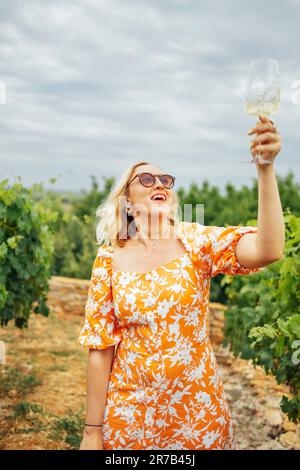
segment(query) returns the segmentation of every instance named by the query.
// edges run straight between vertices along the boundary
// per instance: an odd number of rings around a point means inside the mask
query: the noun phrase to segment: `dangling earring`
[[[129,211],[132,207],[131,203],[128,201],[126,203],[126,210],[128,213],[130,215]]]
[[[134,221],[130,223],[128,229],[128,234],[130,238],[133,238],[136,234],[137,229]],[[127,214],[133,217],[132,213],[131,213],[128,211],[132,208],[132,204],[128,201],[126,203],[126,210]]]

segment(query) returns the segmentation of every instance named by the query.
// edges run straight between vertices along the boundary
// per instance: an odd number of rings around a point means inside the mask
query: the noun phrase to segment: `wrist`
[[[262,164],[256,163],[257,170],[258,172],[263,174],[271,172],[275,171],[274,170],[274,161],[271,161],[273,162]]]
[[[93,435],[97,435],[102,433],[102,426],[100,427],[90,427],[84,426],[84,433],[86,436]]]

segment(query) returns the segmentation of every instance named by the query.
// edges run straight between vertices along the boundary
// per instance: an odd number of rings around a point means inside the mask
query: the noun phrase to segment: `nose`
[[[164,186],[160,180],[158,176],[155,176],[155,181],[154,185],[155,187],[159,186],[160,187],[164,187]]]

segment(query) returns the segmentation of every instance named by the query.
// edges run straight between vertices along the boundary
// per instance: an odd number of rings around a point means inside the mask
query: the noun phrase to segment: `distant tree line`
[[[92,182],[90,191],[82,191],[80,196],[66,198],[62,201],[63,196],[53,194],[53,200],[55,208],[60,214],[57,221],[54,233],[55,237],[55,248],[52,267],[52,274],[86,279],[90,276],[92,263],[97,249],[95,234],[95,210],[108,194],[115,181],[113,177],[103,177],[104,183],[100,189],[96,178],[92,176]],[[188,188],[178,187],[177,192],[180,199],[182,213],[184,213],[184,205],[192,205],[192,221],[196,221],[196,204],[204,204],[204,225],[215,225],[219,226],[236,225],[247,225],[256,224],[258,209],[258,180],[254,177],[251,186],[243,186],[238,189],[231,183],[227,183],[223,194],[217,186],[211,185],[206,179],[200,185],[193,181]],[[277,176],[278,183],[283,209],[289,209],[295,216],[300,215],[300,186],[294,179],[294,174],[290,171],[285,177]],[[226,303],[227,297],[220,282],[223,275],[219,275],[211,280],[211,301]]]

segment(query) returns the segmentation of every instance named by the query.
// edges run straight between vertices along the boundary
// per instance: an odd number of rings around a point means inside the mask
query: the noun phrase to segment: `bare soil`
[[[6,363],[0,366],[0,449],[11,450],[55,450],[78,449],[80,444],[85,414],[86,398],[86,370],[88,351],[78,343],[78,335],[83,323],[83,318],[79,316],[56,314],[51,312],[48,318],[33,314],[30,319],[28,329],[19,330],[11,323],[5,328],[0,329],[0,339],[6,343]],[[280,443],[279,438],[282,430],[281,426],[271,426],[265,416],[267,407],[275,407],[281,394],[274,381],[270,384],[261,370],[257,371],[247,362],[240,359],[229,361],[220,359],[219,366],[233,418],[237,445],[237,449],[289,449]]]

